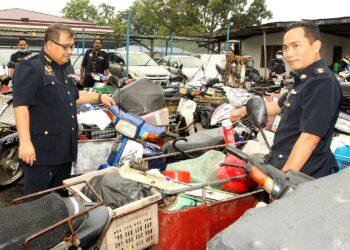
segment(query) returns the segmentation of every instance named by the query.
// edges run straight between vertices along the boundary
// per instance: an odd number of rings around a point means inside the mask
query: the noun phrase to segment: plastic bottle
[[[222,121],[222,127],[225,140],[225,144],[229,144],[233,146],[236,146],[235,140],[234,131],[232,123],[229,119],[228,119]]]

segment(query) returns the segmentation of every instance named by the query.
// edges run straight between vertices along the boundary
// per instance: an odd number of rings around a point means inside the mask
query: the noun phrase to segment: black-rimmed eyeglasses
[[[59,43],[52,40],[50,41],[57,45],[61,47],[66,51],[70,50],[69,49],[73,50],[75,47],[74,43],[73,45],[64,45]]]

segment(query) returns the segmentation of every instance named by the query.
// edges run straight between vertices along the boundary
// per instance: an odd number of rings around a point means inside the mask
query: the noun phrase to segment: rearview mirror
[[[109,82],[113,85],[119,88],[121,88],[123,84],[122,83],[119,78],[113,75],[110,75],[108,79]]]
[[[265,103],[262,98],[258,96],[253,96],[255,97],[252,97],[247,101],[246,108],[248,119],[258,128],[262,128],[266,126],[267,120],[267,112],[266,108]]]
[[[225,71],[224,69],[217,64],[215,66],[218,73],[222,76],[224,75]]]

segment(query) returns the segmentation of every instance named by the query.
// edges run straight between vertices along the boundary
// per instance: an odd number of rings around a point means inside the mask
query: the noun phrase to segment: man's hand
[[[34,161],[36,161],[36,156],[34,147],[31,141],[27,142],[20,142],[19,151],[19,158],[28,165],[31,166],[33,166]]]
[[[234,109],[231,113],[230,116],[230,120],[233,121],[237,121],[241,119],[246,116],[246,109],[245,107],[241,107],[241,108]]]
[[[80,80],[80,85],[83,86],[84,86],[84,79],[82,77]]]
[[[110,106],[116,105],[116,103],[113,98],[106,95],[102,95],[101,98],[101,100],[102,104],[103,104],[109,107]]]

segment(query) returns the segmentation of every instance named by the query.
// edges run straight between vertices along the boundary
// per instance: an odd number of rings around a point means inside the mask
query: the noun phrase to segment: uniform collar
[[[43,50],[45,49],[42,49],[39,54],[43,61],[45,65],[48,64],[52,66],[52,65],[56,65],[56,66],[64,68],[65,67],[69,64],[69,62],[65,64],[61,65],[59,65]]]
[[[305,76],[310,76],[314,74],[314,68],[316,68],[325,67],[325,63],[324,63],[323,59],[321,59],[317,61],[310,65],[306,68],[300,72],[299,73],[298,75],[301,79],[302,77],[300,76],[307,75]]]

